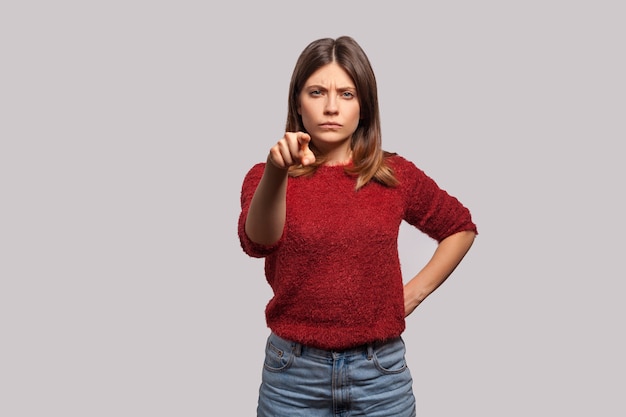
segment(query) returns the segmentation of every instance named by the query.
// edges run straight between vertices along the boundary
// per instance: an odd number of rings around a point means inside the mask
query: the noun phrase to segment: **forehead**
[[[354,82],[350,76],[341,66],[334,62],[322,66],[318,69],[309,77],[305,83],[305,85],[315,85],[328,86],[332,85],[344,87],[354,87]]]

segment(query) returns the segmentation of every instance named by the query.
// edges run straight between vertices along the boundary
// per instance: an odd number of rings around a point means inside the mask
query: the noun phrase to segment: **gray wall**
[[[623,8],[618,1],[462,1],[406,3],[325,2],[254,2],[217,5],[193,1],[127,2],[11,2],[0,5],[0,179],[2,202],[0,206],[0,414],[4,416],[254,416],[266,334],[263,309],[271,294],[263,276],[262,261],[242,254],[236,234],[241,179],[251,164],[264,160],[269,148],[283,133],[288,82],[298,53],[314,38],[347,34],[356,38],[368,54],[377,73],[385,148],[411,159],[471,209],[481,233],[459,270],[407,320],[408,361],[414,376],[419,416],[623,415],[624,328],[624,177],[623,153],[626,101]],[[433,242],[403,226],[400,243],[404,274],[413,275],[434,249]]]

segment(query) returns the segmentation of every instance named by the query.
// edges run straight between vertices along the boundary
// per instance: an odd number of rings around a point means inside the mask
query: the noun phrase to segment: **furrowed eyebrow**
[[[321,85],[309,85],[304,87],[307,89],[312,89],[310,88],[324,90],[328,90],[328,88]],[[350,90],[352,91],[356,91],[356,87],[352,86],[346,86],[342,87],[338,87],[337,90],[340,91],[346,91]]]

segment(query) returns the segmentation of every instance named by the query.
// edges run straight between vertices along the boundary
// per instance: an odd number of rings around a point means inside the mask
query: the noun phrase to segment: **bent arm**
[[[431,258],[421,271],[404,286],[405,316],[407,316],[413,312],[419,304],[423,301],[443,283],[452,273],[460,263],[472,245],[475,237],[476,233],[472,231],[464,231],[453,234],[440,242]]]
[[[259,244],[270,245],[277,242],[282,235],[286,216],[286,201],[287,169],[282,169],[275,166],[268,158],[268,162],[265,166],[265,170],[251,201],[245,224],[245,232],[252,241]]]
[[[289,167],[295,164],[307,165],[315,162],[315,156],[308,145],[311,139],[309,134],[302,132],[286,132],[284,136],[271,148],[265,166],[264,172],[251,200],[245,224],[245,232],[254,243],[265,245],[271,245],[279,241],[283,233],[286,217],[286,194],[288,173]]]

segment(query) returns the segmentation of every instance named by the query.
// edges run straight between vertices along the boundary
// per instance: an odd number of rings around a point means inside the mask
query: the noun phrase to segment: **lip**
[[[337,123],[329,122],[325,123],[323,123],[319,125],[321,128],[328,129],[338,129],[342,127],[342,125]]]

